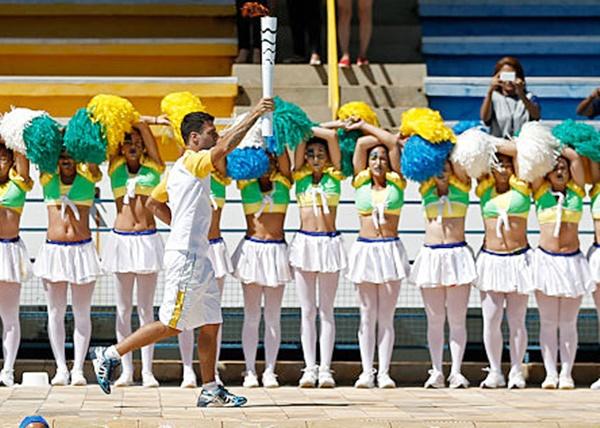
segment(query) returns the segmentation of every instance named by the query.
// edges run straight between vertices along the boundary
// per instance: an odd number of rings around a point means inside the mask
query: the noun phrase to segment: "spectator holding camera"
[[[577,115],[585,116],[591,119],[595,118],[596,116],[600,116],[600,87],[598,87],[585,99],[578,105],[577,110]]]
[[[521,63],[515,57],[505,57],[496,62],[493,78],[480,110],[481,119],[491,130],[492,135],[498,137],[513,137],[527,121],[540,120],[540,108],[538,100],[532,93],[527,91],[524,73]]]

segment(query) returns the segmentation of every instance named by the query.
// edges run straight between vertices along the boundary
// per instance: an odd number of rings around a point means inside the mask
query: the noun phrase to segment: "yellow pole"
[[[339,77],[337,45],[336,12],[335,14],[335,0],[327,0],[327,36],[328,58],[328,104],[332,113],[332,119],[336,118],[337,111],[339,107],[340,100],[339,87]]]

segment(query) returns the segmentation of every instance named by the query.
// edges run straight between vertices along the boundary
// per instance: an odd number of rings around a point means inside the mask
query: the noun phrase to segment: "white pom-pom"
[[[554,168],[558,154],[560,143],[552,134],[550,130],[539,122],[534,121],[527,123],[522,127],[518,137],[516,137],[517,147],[517,160],[519,175],[520,178],[526,181],[531,182],[544,176]]]
[[[482,176],[491,172],[491,168],[498,165],[498,161],[496,155],[496,138],[491,136],[477,128],[471,128],[457,136],[457,142],[453,150],[450,158],[452,162],[460,165],[471,178],[478,179]]]
[[[26,153],[26,146],[23,137],[23,131],[31,122],[35,118],[45,114],[45,112],[23,108],[13,108],[10,112],[6,113],[2,118],[0,122],[0,135],[5,142],[6,146],[11,149],[24,154]]]
[[[263,147],[264,143],[261,129],[260,120],[257,120],[256,122],[250,129],[242,139],[242,140],[237,148],[259,147]],[[233,123],[224,130],[222,131],[222,135],[241,122],[247,115],[247,113],[243,113],[243,114],[236,116]]]

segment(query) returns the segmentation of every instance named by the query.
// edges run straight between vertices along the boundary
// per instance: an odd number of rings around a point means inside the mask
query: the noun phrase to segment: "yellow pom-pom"
[[[337,115],[338,119],[345,121],[346,120],[355,117],[357,117],[370,124],[374,126],[379,126],[379,121],[376,114],[370,106],[364,102],[360,101],[353,101],[345,104],[338,109]]]
[[[167,115],[173,129],[176,141],[180,146],[184,146],[185,144],[182,137],[180,128],[184,117],[188,114],[194,112],[207,112],[207,108],[202,103],[198,97],[189,92],[186,91],[182,92],[177,92],[166,95],[161,101],[161,109],[162,113]],[[163,141],[169,141],[168,139]]]
[[[118,153],[119,148],[124,139],[125,133],[132,132],[132,125],[139,121],[139,114],[129,100],[115,95],[99,94],[92,98],[88,104],[87,109],[93,121],[99,123],[102,127],[104,135],[107,141],[107,154],[109,157]]]
[[[407,136],[418,135],[432,143],[438,143],[446,141],[456,142],[456,137],[452,130],[446,126],[439,112],[428,108],[412,108],[402,113],[400,131],[402,135]]]

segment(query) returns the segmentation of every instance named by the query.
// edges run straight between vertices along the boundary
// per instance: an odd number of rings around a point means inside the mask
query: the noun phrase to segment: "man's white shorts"
[[[159,321],[172,328],[179,330],[193,329],[208,324],[222,324],[220,293],[215,278],[213,269],[210,261],[206,255],[174,250],[167,250],[164,257],[165,277],[165,286],[163,299],[159,312]]]

